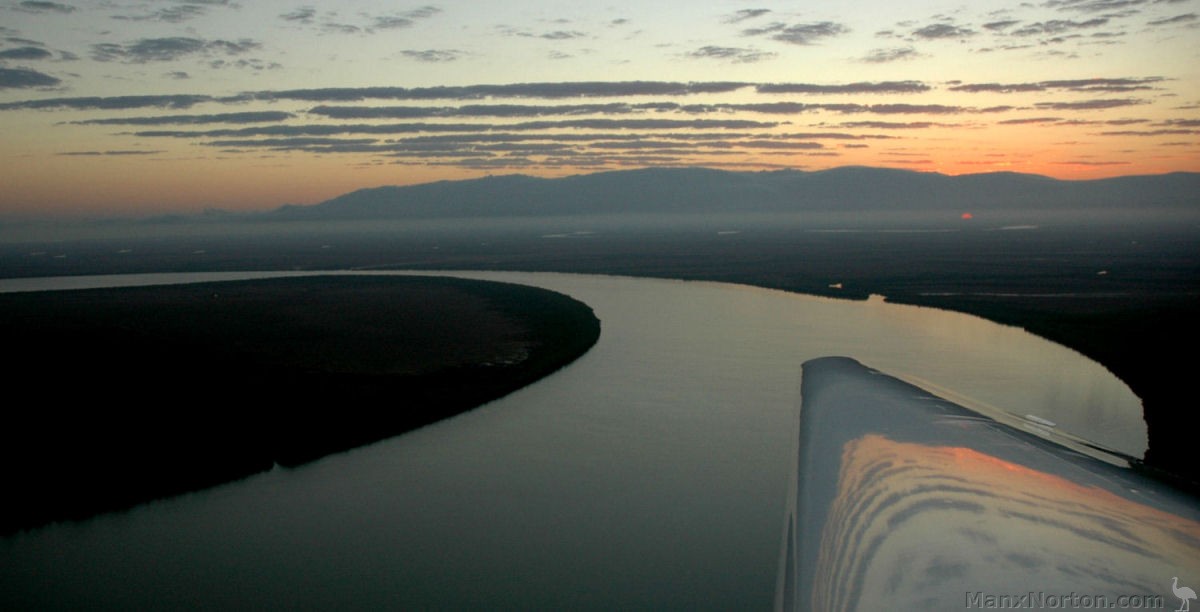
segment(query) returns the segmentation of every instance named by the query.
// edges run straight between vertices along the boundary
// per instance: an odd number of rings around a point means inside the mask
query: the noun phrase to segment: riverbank
[[[1142,399],[1150,436],[1146,465],[1188,481],[1200,481],[1200,465],[1190,459],[1189,433],[1199,426],[1185,363],[1163,347],[1189,347],[1200,334],[1200,227],[1149,220],[1117,223],[1094,219],[1056,220],[1019,217],[991,222],[982,215],[967,222],[957,218],[913,227],[874,227],[862,220],[838,225],[793,219],[768,222],[749,216],[676,225],[648,222],[624,224],[620,219],[550,218],[498,224],[470,223],[444,228],[406,226],[343,229],[288,227],[288,231],[256,238],[192,235],[174,240],[109,238],[84,241],[0,245],[0,273],[8,277],[236,270],[325,269],[528,270],[723,281],[854,300],[881,293],[891,301],[956,310],[1025,329],[1079,351],[1109,368]]]
[[[13,484],[0,521],[0,533],[56,520],[74,519],[236,479],[280,465],[291,466],[391,436],[468,410],[526,385],[573,361],[596,342],[601,325],[589,307],[560,293],[520,285],[446,278],[317,276],[199,284],[0,295],[0,332],[16,361],[6,373],[37,402],[9,408],[1,452]]]

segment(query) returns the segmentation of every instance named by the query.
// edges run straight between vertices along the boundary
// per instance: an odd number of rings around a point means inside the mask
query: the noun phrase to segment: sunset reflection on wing
[[[799,591],[781,594],[780,606],[788,609],[851,610],[885,606],[897,609],[940,609],[965,605],[971,596],[1021,594],[1118,598],[1133,595],[1167,596],[1170,576],[1200,576],[1200,523],[1194,501],[1123,468],[1057,448],[1053,444],[984,419],[946,418],[966,409],[919,394],[921,390],[847,360],[817,360],[805,365],[805,397],[802,413],[795,542],[790,542],[796,575],[786,577]]]

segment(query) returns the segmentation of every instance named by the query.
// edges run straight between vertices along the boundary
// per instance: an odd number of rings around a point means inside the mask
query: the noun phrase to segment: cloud
[[[746,20],[755,18],[770,13],[770,9],[761,8],[759,9],[744,9],[736,11],[733,15],[728,16],[722,19],[722,23],[735,24]]]
[[[112,19],[131,21],[156,21],[168,23],[181,23],[203,15],[207,13],[207,9],[202,6],[191,4],[183,4],[178,6],[166,7],[146,14],[134,15],[117,15]]]
[[[22,68],[6,68],[0,67],[0,89],[19,88],[53,87],[61,83],[60,79],[34,70]]]
[[[1098,110],[1131,106],[1145,104],[1144,100],[1125,98],[1127,99],[1100,99],[1072,102],[1050,102],[1036,103],[1034,106],[1039,109],[1056,110]]]
[[[395,159],[395,163],[466,167],[594,167],[672,163],[701,160],[705,164],[759,167],[773,165],[759,160],[752,162],[730,161],[747,154],[759,156],[785,156],[837,155],[817,140],[835,137],[850,139],[877,138],[892,139],[897,137],[885,135],[851,135],[842,133],[780,134],[728,131],[714,132],[672,131],[650,132],[625,131],[577,132],[473,132],[422,134],[386,140],[371,138],[343,138],[319,136],[288,136],[247,137],[200,141],[196,144],[245,153],[256,150],[279,151],[298,151],[317,154],[365,154]]]
[[[368,30],[386,30],[407,28],[416,24],[418,20],[427,19],[441,12],[439,8],[427,5],[422,7],[401,13],[374,17]]]
[[[1062,90],[1078,92],[1123,92],[1155,89],[1152,84],[1163,82],[1165,78],[1157,77],[1123,78],[1103,78],[1047,81],[1024,83],[984,83],[962,84],[949,87],[950,91],[1004,93],[1017,93]]]
[[[444,117],[529,117],[597,114],[629,114],[639,110],[637,105],[621,103],[558,105],[467,105],[456,107],[440,107],[414,106],[394,107],[318,106],[307,111],[311,114],[337,119],[406,119]]]
[[[590,82],[552,82],[491,85],[443,86],[415,88],[390,87],[332,88],[263,91],[248,93],[248,97],[260,100],[296,100],[314,102],[342,102],[372,99],[410,100],[472,100],[486,98],[531,98],[554,99],[599,97],[658,96],[676,96],[711,93],[726,93],[751,86],[753,84],[741,82],[690,82],[637,81],[615,82],[594,81]]]
[[[383,14],[371,18],[371,24],[366,26],[365,30],[371,33],[382,30],[401,30],[405,28],[411,28],[422,19],[427,19],[443,11],[435,6],[423,6],[410,11],[405,11],[401,13]]]
[[[950,124],[931,122],[894,122],[872,121],[862,121],[860,122],[847,122],[839,124],[841,127],[853,129],[863,128],[880,129],[925,129],[935,127],[959,127],[955,124]]]
[[[451,49],[445,50],[438,50],[429,49],[425,50],[404,50],[400,53],[406,57],[422,62],[433,63],[455,61],[462,57],[463,52]]]
[[[305,149],[313,147],[359,147],[360,149],[366,145],[373,145],[379,141],[371,138],[361,139],[349,139],[306,137],[298,137],[296,138],[281,138],[224,140],[210,141],[203,143],[207,146],[250,148]]]
[[[39,47],[26,46],[28,47],[19,47],[11,49],[0,50],[0,60],[35,60],[46,59],[52,57],[54,53]]]
[[[875,49],[870,52],[860,60],[867,63],[886,63],[916,58],[920,55],[913,47],[901,47],[900,48],[880,49]]]
[[[680,104],[672,102],[651,102],[638,104],[616,103],[565,105],[475,105],[431,107],[423,106],[409,106],[395,107],[319,106],[309,110],[311,114],[337,119],[411,119],[465,117],[503,117],[507,118],[588,115],[624,115],[654,112],[672,112],[695,115],[719,113],[754,113],[784,115],[825,111],[843,114],[972,114],[1011,111],[1012,106],[1003,106],[980,108],[929,104],[813,104],[793,102]]]
[[[568,40],[572,39],[583,38],[587,36],[585,33],[577,31],[566,31],[560,30],[539,34],[537,37],[548,40]]]
[[[668,136],[664,138],[622,138],[620,134],[599,133],[589,135],[586,141],[572,141],[551,137],[535,142],[516,140],[487,141],[471,139],[439,141],[420,139],[403,139],[380,142],[373,139],[299,138],[236,139],[207,141],[203,145],[218,147],[236,147],[244,149],[265,148],[275,150],[295,150],[319,153],[372,153],[394,157],[418,158],[446,163],[461,159],[475,159],[482,155],[505,158],[513,155],[526,156],[556,156],[561,159],[584,156],[605,158],[652,155],[656,156],[735,155],[737,150],[764,152],[768,154],[809,154],[826,149],[822,143],[809,141],[790,141],[767,137],[756,138],[747,136],[711,138],[688,143]]]
[[[217,69],[232,68],[247,69],[257,71],[281,69],[282,65],[276,62],[266,62],[262,60],[254,58],[240,58],[233,61],[221,59],[211,60],[208,64],[209,68]]]
[[[966,38],[975,35],[976,32],[968,28],[963,27],[950,24],[941,23],[924,26],[912,32],[912,35],[922,39],[933,40],[937,39]]]
[[[1130,165],[1130,162],[1124,161],[1106,161],[1084,160],[1073,160],[1069,161],[1050,162],[1056,165],[1071,165],[1094,166],[1096,167],[1107,166]]]
[[[175,124],[250,123],[276,122],[294,118],[295,114],[279,111],[250,111],[246,112],[208,114],[200,115],[180,115],[141,117],[103,118],[75,121],[70,123],[78,125],[171,125]]]
[[[1200,130],[1192,129],[1160,129],[1156,130],[1147,130],[1139,131],[1135,130],[1119,131],[1108,131],[1100,132],[1099,135],[1106,136],[1139,136],[1150,137],[1168,135],[1187,135],[1200,134]]]
[[[378,16],[374,18],[370,29],[375,30],[384,30],[408,28],[415,24],[414,20],[406,17],[405,16]]]
[[[21,11],[39,13],[53,12],[62,13],[70,13],[75,11],[76,7],[55,2],[31,0],[26,0],[17,4],[15,8]]]
[[[1195,22],[1200,17],[1195,13],[1187,13],[1168,18],[1161,19],[1149,22],[1147,25],[1153,26],[1170,25]]]
[[[765,36],[773,40],[799,45],[810,45],[820,40],[844,34],[850,31],[845,25],[833,22],[825,21],[819,22],[788,25],[781,22],[775,22],[759,28],[750,28],[741,31],[744,36]]]
[[[991,22],[983,24],[983,28],[993,32],[1002,31],[1021,22],[1017,20],[1001,20],[999,21]]]
[[[1096,18],[1079,22],[1068,20],[1052,20],[1033,23],[1014,30],[1010,34],[1017,36],[1052,35],[1083,29],[1098,27],[1109,22],[1109,18]]]
[[[687,57],[703,59],[707,58],[729,60],[735,63],[753,63],[774,58],[778,54],[771,52],[767,52],[751,48],[711,46],[705,46],[686,54]]]
[[[0,103],[0,110],[40,110],[61,109],[84,110],[121,110],[141,108],[170,108],[185,109],[200,103],[215,101],[211,96],[195,95],[148,95],[142,96],[92,97],[57,98]]]
[[[407,16],[414,19],[422,19],[431,17],[441,12],[440,8],[430,5],[427,5],[411,10],[406,13]]]
[[[861,82],[839,85],[827,85],[799,83],[760,84],[756,86],[756,91],[760,93],[809,94],[851,94],[874,93],[917,93],[929,91],[931,87],[918,81],[887,81],[883,82]]]
[[[92,58],[100,62],[119,61],[126,63],[138,63],[170,61],[193,55],[214,52],[235,55],[247,52],[261,47],[260,43],[245,38],[237,41],[219,40],[208,40],[186,37],[169,37],[165,38],[146,38],[128,44],[104,43],[92,45]]]
[[[286,13],[280,14],[279,17],[286,21],[307,24],[311,24],[317,11],[312,7],[302,7]]]
[[[1072,11],[1090,13],[1108,11],[1118,11],[1127,10],[1140,5],[1146,4],[1147,0],[1049,0],[1042,5],[1048,8],[1054,8],[1060,11]]]
[[[46,47],[44,43],[35,40],[14,36],[5,36],[4,41],[9,43],[23,45],[41,47]],[[0,26],[0,34],[4,34],[10,32],[15,34],[17,31]]]
[[[63,156],[125,156],[148,155],[160,154],[164,152],[160,150],[108,150],[104,151],[72,151],[56,153],[56,155]]]
[[[511,118],[592,115],[622,115],[669,112],[694,115],[721,113],[752,113],[785,115],[825,111],[843,114],[935,114],[939,115],[988,113],[1012,110],[1011,106],[979,108],[933,104],[814,104],[795,102],[681,104],[674,102],[651,102],[634,104],[616,102],[599,104],[539,105],[493,104],[453,106],[318,106],[309,110],[309,114],[344,120],[369,119],[417,119],[463,117],[496,117]]]
[[[334,22],[328,22],[321,24],[320,28],[322,32],[334,34],[356,34],[362,32],[362,28],[354,25]]]
[[[349,23],[335,20],[339,17],[336,12],[329,11],[324,14],[325,20],[315,26],[319,31],[329,34],[372,34],[413,27],[421,20],[431,18],[442,10],[429,4],[412,10],[374,15],[359,12],[358,17],[363,20],[358,23]],[[316,24],[317,12],[315,7],[306,5],[278,15],[280,19],[294,24],[311,25]]]
[[[1003,120],[997,122],[998,124],[1005,125],[1045,124],[1050,124],[1057,123],[1063,120],[1061,117],[1033,117],[1031,118],[1023,118]]]
[[[152,138],[160,137],[192,139],[213,138],[242,138],[259,136],[282,137],[307,136],[331,136],[349,134],[393,135],[398,134],[509,131],[513,132],[569,129],[604,130],[718,130],[763,129],[777,127],[778,123],[741,120],[717,120],[695,119],[688,120],[646,119],[613,120],[609,119],[580,119],[556,121],[536,121],[511,124],[492,124],[462,123],[456,124],[432,123],[279,125],[245,128],[196,131],[176,130],[153,130],[133,132],[134,136]]]
[[[919,105],[915,104],[887,104],[865,105],[853,104],[851,105],[827,105],[831,108],[836,107],[840,112],[851,113],[858,113],[865,112],[875,114],[957,114],[965,112],[972,112],[972,110],[965,107],[934,104]]]

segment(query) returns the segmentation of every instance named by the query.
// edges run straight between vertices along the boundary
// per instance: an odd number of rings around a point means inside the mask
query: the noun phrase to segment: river
[[[702,609],[771,607],[774,595],[799,415],[800,364],[828,354],[849,356],[991,414],[1030,415],[1120,452],[1140,456],[1147,442],[1138,399],[1108,371],[1075,352],[1024,332],[967,315],[888,303],[840,301],[730,284],[545,273],[460,272],[440,274],[523,283],[561,291],[592,306],[603,323],[599,344],[570,366],[505,398],[423,429],[293,469],[277,469],[237,482],[77,523],[58,524],[0,540],[0,607],[7,609],[302,609],[471,608]],[[0,291],[47,287],[213,280],[227,274],[0,281]]]

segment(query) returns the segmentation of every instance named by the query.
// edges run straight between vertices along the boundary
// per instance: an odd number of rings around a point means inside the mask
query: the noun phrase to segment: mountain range
[[[804,211],[900,211],[1017,209],[1068,210],[1195,208],[1200,204],[1200,173],[1178,173],[1070,181],[1038,175],[1004,172],[951,176],[942,174],[870,167],[844,167],[819,171],[788,171],[740,172],[701,168],[659,168],[603,172],[555,178],[541,178],[518,174],[400,186],[388,186],[357,190],[311,206],[287,205],[268,214],[272,217],[286,219],[460,218],[635,213],[787,212]]]

